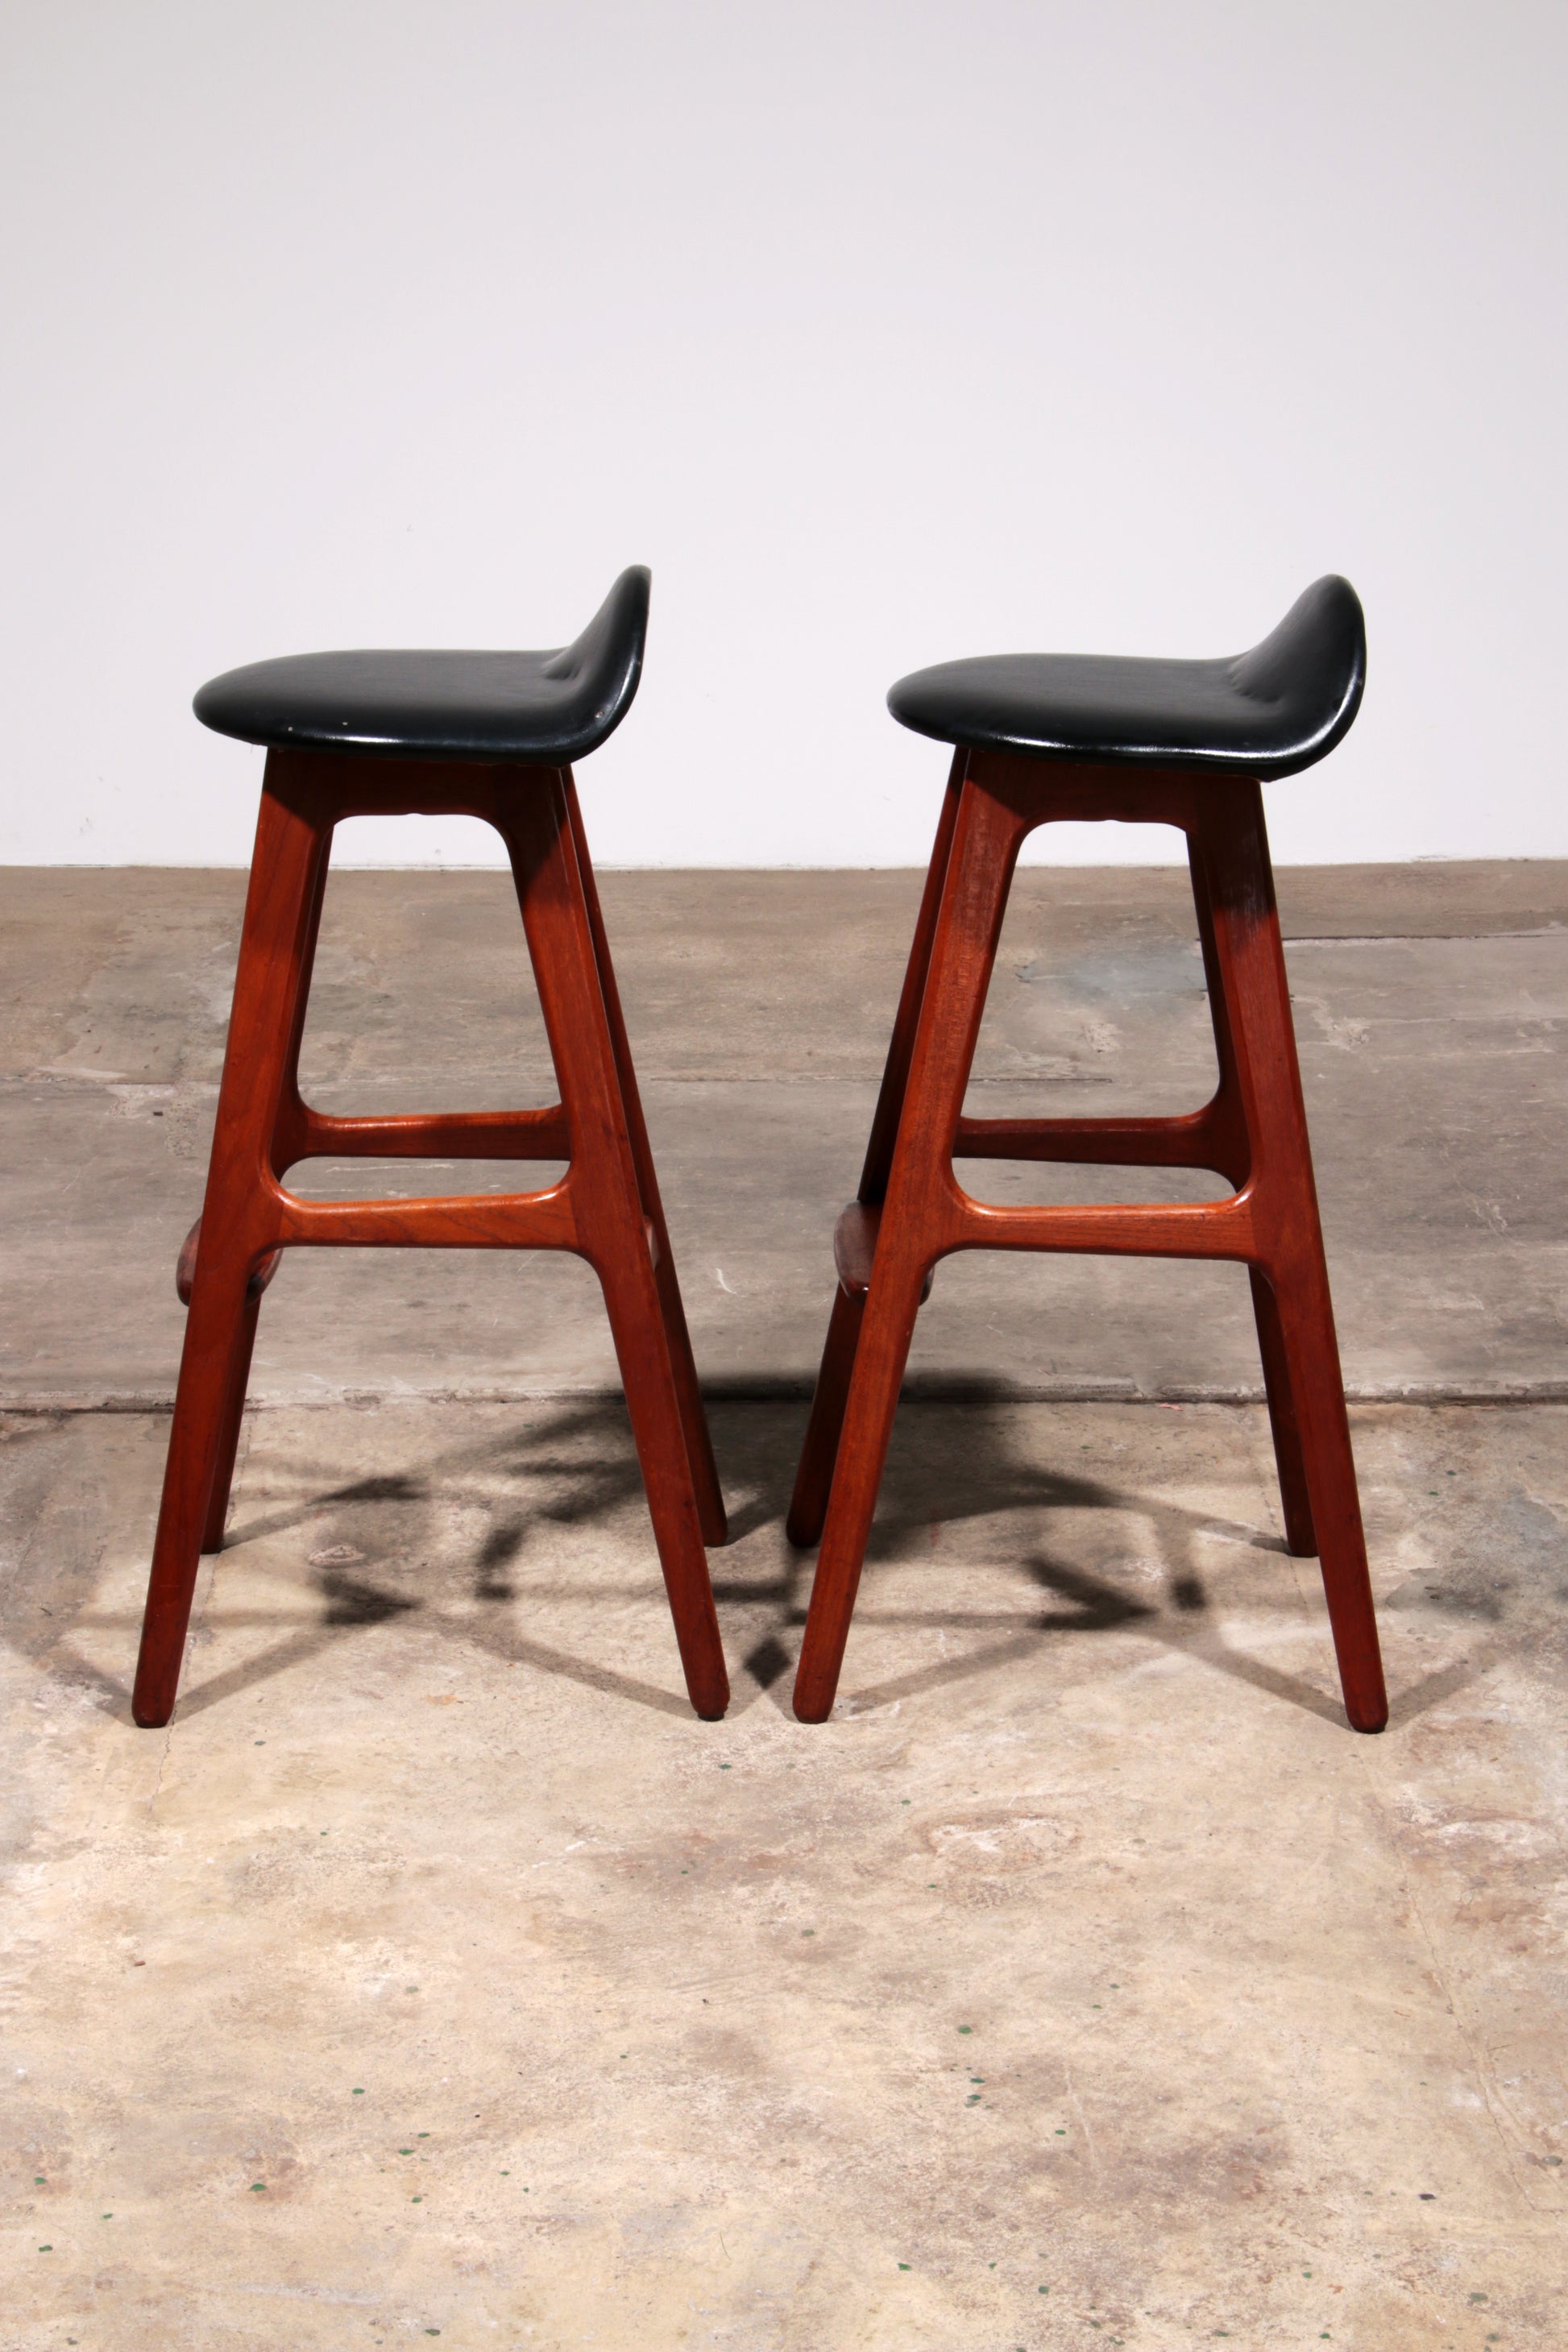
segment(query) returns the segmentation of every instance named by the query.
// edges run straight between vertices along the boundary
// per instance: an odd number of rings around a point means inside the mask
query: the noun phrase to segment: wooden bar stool
[[[605,741],[632,704],[642,667],[650,576],[637,567],[622,574],[598,614],[571,646],[551,653],[348,652],[260,663],[212,680],[195,698],[196,715],[215,730],[268,748],[205,1205],[182,1255],[179,1280],[188,1316],[133,1696],[135,1721],[161,1727],[173,1714],[199,1555],[220,1549],[260,1298],[283,1247],[297,1244],[563,1249],[588,1259],[603,1286],[689,1692],[700,1717],[721,1717],[729,1692],[703,1546],[726,1541],[726,1518],[570,764]],[[469,814],[495,826],[509,854],[562,1099],[554,1107],[513,1112],[357,1118],[324,1117],[300,1100],[296,1069],[334,824],[353,814]],[[416,1200],[304,1201],[282,1184],[293,1163],[321,1156],[568,1161],[566,1175],[543,1191]]]
[[[1348,582],[1329,576],[1310,588],[1265,642],[1235,660],[1184,661],[1024,656],[958,661],[905,677],[888,697],[895,719],[956,749],[860,1184],[835,1234],[838,1286],[787,1526],[797,1546],[822,1540],[794,1696],[798,1717],[818,1723],[830,1714],[914,1321],[939,1257],[966,1247],[1233,1259],[1248,1265],[1290,1551],[1320,1556],[1347,1714],[1357,1730],[1381,1730],[1387,1709],[1259,786],[1321,759],[1352,725],[1365,681],[1363,611]],[[968,1119],[963,1107],[1014,867],[1026,835],[1052,819],[1165,823],[1185,831],[1220,1077],[1210,1103],[1182,1118]],[[975,1201],[957,1184],[953,1157],[1208,1169],[1232,1183],[1230,1198],[1206,1204],[1003,1207]]]

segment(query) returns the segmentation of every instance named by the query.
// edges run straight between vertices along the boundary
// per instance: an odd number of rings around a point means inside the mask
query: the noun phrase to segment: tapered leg
[[[260,1306],[260,1293],[253,1281],[247,1286],[231,1356],[226,1395],[216,1445],[208,1502],[200,1547],[202,1554],[216,1554],[223,1549],[227,1512]]]
[[[572,1185],[581,1231],[604,1288],[669,1603],[691,1702],[699,1716],[716,1720],[726,1709],[729,1689],[707,1566],[685,1422],[644,1216],[644,1205],[563,774],[541,771],[497,818],[510,852],[572,1143]]]
[[[865,1159],[858,1198],[869,1205],[884,1199],[893,1161],[958,819],[968,755],[960,750],[952,763],[931,857]]]
[[[928,1261],[919,1255],[921,1236],[909,1223],[891,1227],[884,1218],[885,1244],[880,1242],[857,1349],[795,1688],[794,1711],[802,1722],[825,1722],[834,1704],[857,1593]]]
[[[626,1032],[574,785],[568,772],[565,789],[574,843],[582,880],[595,960],[644,1213],[654,1228],[657,1244],[656,1278],[703,1538],[708,1547],[722,1547],[728,1540],[727,1517],[708,1421],[702,1399]]]
[[[730,1694],[676,1384],[654,1272],[640,1217],[625,1222],[620,1236],[606,1229],[598,1266],[688,1690],[695,1711],[705,1719],[719,1720],[726,1711]]]
[[[132,1701],[133,1719],[145,1728],[166,1725],[173,1712],[195,1586],[230,1396],[236,1338],[245,1316],[248,1262],[236,1251],[220,1259],[215,1249],[198,1267],[187,1321]]]
[[[1291,1380],[1290,1362],[1274,1291],[1267,1275],[1256,1265],[1248,1271],[1282,1505],[1287,1547],[1294,1556],[1316,1556],[1319,1547],[1313,1521],[1300,1427]]]
[[[1235,1054],[1237,1086],[1251,1139],[1260,1273],[1274,1304],[1273,1328],[1264,1338],[1266,1371],[1272,1349],[1284,1377],[1268,1381],[1277,1445],[1282,1419],[1294,1421],[1279,1457],[1288,1515],[1299,1475],[1319,1557],[1349,1720],[1360,1731],[1381,1730],[1388,1712],[1277,910],[1259,789],[1239,782],[1215,798],[1199,843],[1213,923],[1219,982]]]
[[[885,1197],[901,1118],[954,833],[967,755],[960,751],[952,762],[924,887],[858,1194],[859,1201],[875,1206]],[[850,1297],[840,1285],[836,1290],[829,1326],[786,1523],[787,1539],[801,1549],[816,1544],[821,1534],[839,1446],[851,1374],[863,1317],[864,1298]]]
[[[201,1548],[205,1555],[222,1550],[262,1296],[279,1263],[276,1258],[251,1276],[233,1350],[226,1402],[219,1439]],[[294,961],[293,1007],[286,1038],[282,1086],[269,1156],[276,1169],[279,1129],[289,1125],[298,1105],[298,1065],[330,861],[330,832],[318,836],[307,919]]]
[[[1300,1423],[1274,1294],[1266,1276],[1253,1266],[1250,1284],[1289,1549],[1295,1555],[1312,1556],[1317,1550],[1300,1442]],[[1225,980],[1220,965],[1204,852],[1198,838],[1189,841],[1189,864],[1219,1071],[1215,1128],[1224,1172],[1238,1187],[1250,1172],[1251,1149],[1247,1134]]]
[[[331,828],[288,794],[286,764],[274,759],[263,792],[220,1094],[132,1700],[133,1719],[145,1727],[162,1727],[173,1713],[200,1553],[216,1517],[219,1538],[228,1494],[216,1506],[218,1474],[243,1399],[251,1331],[247,1289],[275,1236],[263,1181],[286,1079],[289,1044],[308,976],[311,919]]]
[[[786,1538],[799,1549],[810,1548],[819,1541],[826,1515],[864,1314],[865,1294],[851,1295],[840,1282],[836,1288],[828,1329],[786,1521]]]
[[[1017,845],[1026,828],[1014,811],[975,782],[973,773],[963,785],[943,881],[862,1326],[855,1358],[795,1691],[795,1711],[801,1721],[822,1722],[831,1712],[905,1365],[925,1277],[943,1244],[945,1200],[952,1181],[952,1152],[989,983]]]
[[[216,1552],[223,1547],[228,1497],[239,1434],[261,1296],[279,1264],[281,1252],[268,1258],[247,1282],[245,1307],[231,1361],[228,1392],[201,1546],[203,1554]],[[183,1305],[189,1307],[202,1227],[199,1218],[182,1246],[176,1270],[176,1288]]]
[[[1288,1272],[1277,1267],[1271,1276],[1279,1301],[1281,1335],[1292,1391],[1302,1402],[1301,1444],[1312,1520],[1347,1715],[1354,1729],[1379,1732],[1387,1723],[1388,1708],[1329,1286],[1320,1240],[1313,1234]]]

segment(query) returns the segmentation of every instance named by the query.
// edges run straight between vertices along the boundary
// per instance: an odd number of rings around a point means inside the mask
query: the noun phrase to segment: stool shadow
[[[643,1499],[641,1476],[622,1400],[595,1393],[571,1403],[521,1406],[518,1426],[497,1434],[491,1407],[486,1433],[425,1454],[405,1469],[343,1479],[331,1459],[297,1451],[292,1460],[245,1462],[238,1482],[240,1515],[228,1531],[219,1561],[308,1529],[315,1541],[301,1563],[305,1578],[284,1575],[309,1610],[206,1607],[203,1621],[230,1633],[255,1626],[284,1631],[258,1653],[204,1680],[194,1657],[175,1719],[191,1717],[310,1661],[344,1641],[402,1620],[512,1664],[527,1665],[660,1713],[689,1719],[672,1631],[668,1634],[670,1690],[517,1628],[505,1613],[516,1601],[641,1598],[660,1591],[657,1557],[645,1517],[648,1575],[625,1584],[530,1577],[515,1586],[506,1571],[542,1530],[593,1525]],[[37,1648],[53,1649],[61,1678],[91,1693],[105,1710],[128,1721],[130,1681],[106,1672],[61,1636],[58,1625]],[[72,1628],[136,1634],[142,1613],[85,1607],[72,1613]],[[468,1509],[487,1522],[471,1558],[443,1538],[440,1520]]]
[[[342,1630],[380,1624],[405,1613],[461,1646],[477,1647],[508,1665],[523,1665],[682,1719],[691,1713],[685,1696],[522,1632],[504,1613],[516,1601],[583,1600],[585,1588],[571,1579],[551,1583],[510,1574],[542,1531],[597,1524],[643,1497],[642,1480],[622,1399],[595,1394],[568,1405],[519,1407],[519,1427],[444,1448],[413,1471],[337,1485],[231,1530],[225,1549],[334,1517],[374,1542],[363,1524],[366,1507],[413,1507],[416,1522],[396,1547],[404,1558],[422,1552],[438,1560],[437,1591],[417,1584],[392,1589],[359,1570],[351,1577],[316,1554],[318,1587],[327,1606],[307,1632],[219,1680],[237,1688],[300,1660],[301,1641],[321,1651]],[[419,1541],[437,1517],[468,1510],[487,1520],[474,1552],[466,1559],[437,1541]],[[459,1612],[442,1604],[441,1589],[465,1583],[471,1606]],[[230,1690],[214,1683],[193,1691],[181,1708],[193,1713],[209,1693],[226,1697]],[[595,1598],[647,1593],[646,1583],[588,1588]],[[524,1501],[518,1492],[547,1480],[549,1491]],[[647,1546],[656,1590],[658,1573],[649,1529]],[[383,1545],[382,1575],[395,1573],[385,1563],[391,1546]],[[668,1664],[679,1673],[671,1633]]]
[[[209,1623],[273,1629],[276,1641],[183,1694],[179,1714],[191,1717],[389,1623],[416,1622],[462,1646],[677,1717],[689,1716],[668,1627],[669,1689],[529,1631],[517,1618],[531,1603],[648,1599],[658,1592],[657,1560],[623,1402],[595,1394],[519,1406],[517,1425],[497,1432],[492,1406],[484,1430],[395,1469],[344,1479],[331,1454],[300,1449],[281,1462],[252,1445],[224,1556],[309,1530],[314,1541],[289,1581],[303,1608],[234,1612],[218,1603]],[[910,1402],[892,1447],[861,1595],[861,1623],[972,1633],[974,1648],[846,1695],[850,1709],[868,1708],[998,1670],[1058,1638],[1127,1630],[1339,1725],[1338,1695],[1226,1644],[1209,1612],[1200,1538],[1286,1562],[1282,1539],[1264,1528],[1019,1454],[1003,1404]],[[804,1425],[804,1406],[726,1402],[713,1415],[731,1507],[731,1545],[710,1562],[731,1662],[741,1664],[731,1717],[764,1697],[784,1707],[809,1591],[812,1559],[784,1544],[782,1522]],[[1040,1607],[922,1610],[878,1601],[879,1570],[914,1562],[933,1529],[1010,1515],[1028,1523],[1013,1562],[1037,1585]],[[96,1611],[83,1591],[81,1606],[7,1629],[10,1644],[127,1720],[129,1684],[86,1657],[70,1636],[79,1628],[135,1634],[141,1613]],[[1040,1516],[1063,1511],[1135,1515],[1163,1570],[1163,1590],[1134,1592],[1041,1538]],[[631,1511],[628,1549],[641,1555],[642,1573],[584,1583],[527,1557],[554,1532],[603,1525]],[[1426,1675],[1395,1702],[1398,1723],[1453,1696],[1502,1654],[1495,1633],[1484,1654]],[[472,1544],[454,1544],[443,1526],[457,1513],[476,1520]],[[1293,1579],[1281,1591],[1282,1605],[1297,1608]]]
[[[1011,1440],[1006,1403],[967,1399],[961,1402],[906,1400],[889,1452],[856,1616],[859,1623],[994,1634],[965,1653],[844,1694],[846,1711],[867,1709],[1002,1669],[1058,1637],[1127,1630],[1337,1726],[1345,1720],[1338,1691],[1232,1646],[1213,1619],[1199,1545],[1204,1538],[1288,1567],[1290,1558],[1281,1535],[1216,1511],[1196,1511],[1142,1489],[1021,1456]],[[877,1601],[878,1570],[919,1559],[921,1537],[971,1520],[1016,1515],[1025,1520],[1064,1510],[1132,1516],[1143,1522],[1163,1580],[1158,1599],[1133,1592],[1030,1538],[1014,1563],[1065,1607],[978,1610],[896,1608]],[[789,1549],[769,1572],[749,1581],[721,1571],[715,1578],[716,1597],[735,1611],[766,1612],[772,1621],[742,1654],[758,1696],[773,1692],[794,1669],[788,1636],[804,1624],[813,1555]],[[753,1483],[773,1496],[773,1507],[753,1507],[757,1524],[781,1520],[794,1474],[799,1431],[780,1413],[766,1430],[754,1426],[740,1448]],[[1486,1669],[1479,1660],[1424,1679],[1398,1699],[1402,1723]],[[1293,1572],[1280,1584],[1279,1607],[1294,1617],[1300,1606]],[[1248,1606],[1269,1606],[1262,1594]]]

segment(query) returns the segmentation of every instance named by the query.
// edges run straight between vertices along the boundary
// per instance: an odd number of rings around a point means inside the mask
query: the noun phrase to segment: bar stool
[[[1289,1551],[1320,1557],[1346,1709],[1355,1729],[1381,1730],[1387,1709],[1259,785],[1307,767],[1329,752],[1352,724],[1365,679],[1362,607],[1348,582],[1331,575],[1308,590],[1272,635],[1243,656],[1201,662],[1025,655],[959,661],[906,677],[888,696],[896,719],[956,749],[857,1199],[838,1221],[835,1247],[838,1285],[786,1528],[796,1546],[821,1544],[795,1690],[796,1717],[819,1723],[831,1712],[913,1325],[939,1257],[965,1247],[1231,1259],[1248,1265]],[[1053,819],[1173,824],[1185,833],[1220,1076],[1208,1105],[1181,1118],[969,1119],[963,1105],[1016,859],[1026,835]],[[1205,1204],[1001,1207],[973,1199],[955,1180],[953,1157],[1210,1169],[1234,1186],[1229,1198]]]
[[[637,690],[646,632],[650,575],[640,567],[626,571],[574,645],[554,652],[344,652],[263,662],[216,677],[195,697],[196,716],[216,730],[268,748],[204,1211],[182,1254],[178,1282],[188,1314],[132,1705],[138,1725],[163,1726],[173,1713],[200,1552],[220,1550],[259,1304],[283,1247],[301,1244],[565,1249],[588,1259],[603,1286],[689,1693],[699,1716],[721,1717],[729,1692],[703,1545],[726,1542],[725,1514],[570,763],[602,744],[624,717]],[[510,1112],[345,1118],[323,1116],[300,1100],[297,1066],[334,824],[353,814],[468,814],[493,824],[507,846],[562,1100],[551,1108]],[[413,1200],[304,1201],[283,1187],[292,1164],[321,1156],[568,1161],[567,1173],[544,1191]]]

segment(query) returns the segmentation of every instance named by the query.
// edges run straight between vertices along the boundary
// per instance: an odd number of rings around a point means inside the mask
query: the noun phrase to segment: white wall
[[[886,717],[886,685],[926,660],[1024,646],[1212,654],[1251,643],[1321,571],[1346,571],[1369,610],[1372,683],[1357,730],[1327,766],[1269,793],[1276,856],[1295,861],[1564,853],[1563,211],[1568,13],[1554,0],[11,0],[0,27],[5,533],[0,859],[238,864],[247,859],[260,757],[201,731],[187,701],[204,677],[244,659],[338,644],[555,644],[575,633],[625,562],[654,566],[654,614],[644,693],[622,733],[583,770],[590,828],[603,863],[922,863],[944,757]],[[474,828],[418,826],[343,837],[345,854],[372,859],[489,855]],[[1150,840],[1101,827],[1075,845],[1090,857],[1151,854]]]

